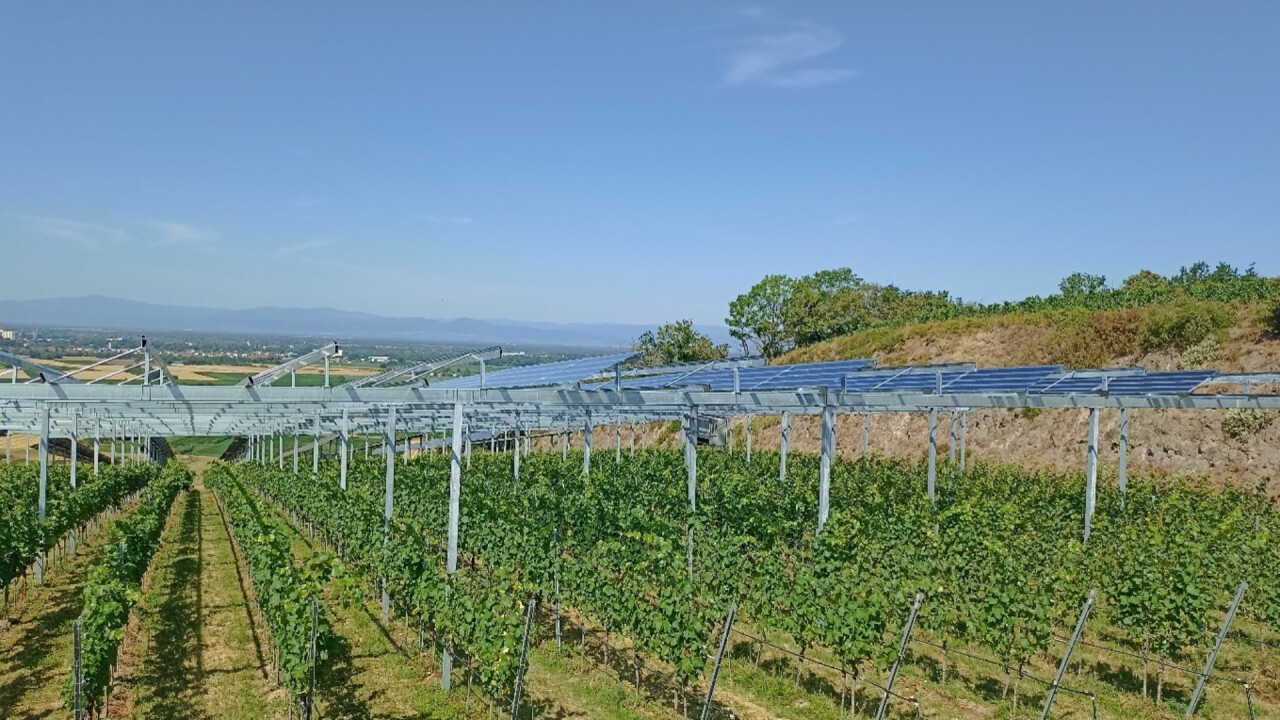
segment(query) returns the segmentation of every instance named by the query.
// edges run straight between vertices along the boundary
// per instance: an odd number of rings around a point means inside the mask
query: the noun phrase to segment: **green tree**
[[[1077,296],[1095,293],[1105,289],[1106,285],[1106,280],[1105,276],[1080,272],[1076,272],[1063,279],[1058,286],[1062,296]]]
[[[807,345],[854,332],[870,324],[870,298],[880,287],[859,278],[848,267],[819,271],[794,281],[792,292],[784,307],[784,325],[787,337],[797,345]]]
[[[1121,287],[1121,291],[1130,292],[1157,291],[1167,289],[1170,283],[1167,278],[1151,270],[1143,269],[1125,279]]]
[[[732,336],[742,344],[744,352],[755,352],[769,358],[777,357],[794,346],[794,341],[787,329],[786,308],[794,292],[796,281],[788,276],[775,274],[767,276],[753,286],[747,293],[740,295],[730,303],[729,316],[726,320]]]
[[[728,353],[728,345],[717,345],[707,336],[697,331],[693,326],[692,320],[685,319],[663,325],[655,331],[647,331],[640,336],[635,345],[635,349],[644,354],[644,363],[651,365],[657,365],[725,358]]]

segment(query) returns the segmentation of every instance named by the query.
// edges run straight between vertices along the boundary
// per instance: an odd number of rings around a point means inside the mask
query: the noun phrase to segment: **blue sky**
[[[1103,273],[1115,282],[1143,267],[1169,272],[1198,259],[1256,265],[1265,274],[1280,274],[1280,10],[1276,2],[636,3],[28,3],[0,2],[0,298],[34,298],[98,293],[149,301],[229,307],[322,305],[396,315],[500,317],[557,321],[722,322],[730,300],[765,275],[848,265],[865,278],[912,288],[947,288],[969,300],[1000,300],[1053,291],[1059,278],[1077,269]]]

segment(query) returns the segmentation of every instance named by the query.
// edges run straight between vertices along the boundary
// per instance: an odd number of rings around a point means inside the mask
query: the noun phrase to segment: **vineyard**
[[[352,460],[346,492],[339,488],[337,463],[323,463],[318,478],[262,463],[217,467],[210,476],[234,519],[237,534],[269,547],[274,540],[258,497],[327,538],[340,557],[389,599],[425,641],[459,660],[496,707],[509,702],[522,669],[522,632],[529,602],[541,610],[534,640],[561,646],[561,627],[574,619],[601,637],[604,664],[625,647],[638,689],[643,673],[661,676],[670,709],[680,715],[697,715],[727,611],[739,609],[732,639],[748,662],[789,650],[794,684],[828,674],[832,700],[843,713],[874,713],[916,593],[924,597],[904,669],[918,683],[948,686],[950,667],[977,658],[990,664],[996,697],[1014,711],[1043,703],[1047,682],[1029,669],[1055,663],[1086,598],[1095,590],[1098,600],[1083,637],[1137,677],[1137,687],[1099,675],[1074,679],[1062,686],[1105,708],[1130,691],[1155,707],[1185,707],[1195,678],[1172,671],[1201,664],[1239,584],[1248,582],[1231,643],[1280,631],[1280,514],[1261,491],[1217,490],[1185,484],[1132,480],[1126,496],[1100,488],[1091,540],[1080,542],[1084,478],[978,465],[962,473],[948,466],[935,503],[926,497],[922,466],[874,457],[833,463],[830,518],[818,533],[817,457],[791,456],[785,482],[779,479],[777,455],[700,450],[696,505],[685,495],[685,459],[679,451],[643,450],[619,458],[597,457],[584,477],[581,456],[539,453],[521,459],[517,481],[510,453],[478,453],[462,475],[458,571],[445,572],[450,458],[434,454],[396,463],[393,520],[384,523],[384,460]],[[322,571],[300,572],[283,559],[256,561],[246,549],[256,580],[280,589],[289,620],[271,623],[274,637],[302,636]],[[1244,692],[1220,666],[1198,713],[1215,718],[1244,707]],[[300,681],[323,656],[297,642],[280,647],[283,665]],[[891,717],[930,711],[903,691],[888,694]],[[1275,687],[1262,683],[1250,703],[1275,711]],[[715,705],[711,717],[729,710]]]

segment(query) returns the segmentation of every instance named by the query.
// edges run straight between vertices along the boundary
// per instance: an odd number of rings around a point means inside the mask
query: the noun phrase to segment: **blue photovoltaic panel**
[[[1159,372],[1112,378],[1108,384],[1109,394],[1134,395],[1157,394],[1185,394],[1192,391],[1206,380],[1217,374],[1216,371],[1195,370],[1189,371]]]
[[[944,392],[950,393],[969,392],[1024,392],[1029,390],[1034,384],[1048,376],[1060,372],[1063,368],[1056,366],[1035,366],[982,369],[967,373],[951,382],[944,385]]]
[[[1038,394],[1061,394],[1092,393],[1098,391],[1102,385],[1103,378],[1096,376],[1075,377],[1071,376],[1049,376],[1037,382],[1031,387],[1030,392]]]
[[[840,387],[842,378],[849,373],[857,371],[874,363],[873,359],[858,359],[843,361],[781,365],[739,369],[739,387],[742,391],[817,387]],[[714,391],[732,391],[734,387],[733,369],[712,369],[696,371],[673,379],[670,383],[672,387],[696,385],[707,386]]]
[[[597,375],[618,364],[633,357],[638,353],[631,352],[620,354],[597,356],[505,369],[487,373],[485,379],[485,388],[514,388],[569,384]],[[446,388],[469,389],[480,387],[480,374],[431,382],[430,386],[434,388]]]

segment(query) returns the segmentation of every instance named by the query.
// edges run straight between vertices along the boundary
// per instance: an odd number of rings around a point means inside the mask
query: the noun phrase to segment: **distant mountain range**
[[[610,323],[561,323],[463,318],[445,320],[416,317],[392,317],[326,308],[259,307],[239,310],[163,305],[99,296],[34,300],[0,300],[0,329],[15,324],[57,327],[114,329],[144,332],[184,331],[277,336],[317,336],[342,340],[377,340],[455,344],[495,344],[582,347],[628,347],[639,335],[654,326]],[[696,326],[719,344],[732,341],[726,326]]]

